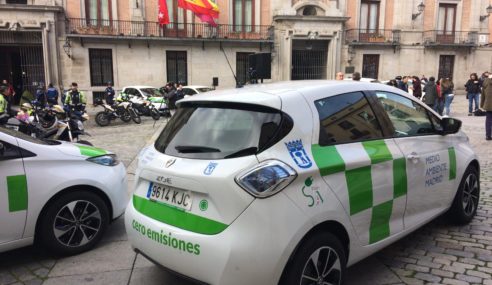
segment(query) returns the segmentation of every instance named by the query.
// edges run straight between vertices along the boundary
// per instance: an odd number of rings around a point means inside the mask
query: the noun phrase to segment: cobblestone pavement
[[[475,219],[468,225],[459,227],[451,225],[441,217],[387,248],[355,265],[348,270],[348,285],[369,284],[479,284],[492,285],[492,142],[486,142],[484,138],[484,117],[467,117],[467,100],[462,96],[455,96],[452,115],[463,120],[463,129],[467,134],[481,161],[481,202]],[[76,256],[64,258],[55,258],[38,248],[30,247],[0,254],[0,285],[22,284],[168,284],[189,285],[189,282],[170,275],[133,252],[127,240],[122,218],[111,225],[101,243],[92,251]],[[87,139],[95,145],[116,152],[127,167],[128,177],[131,183],[135,169],[135,157],[143,146],[152,140],[152,135],[165,125],[165,121],[159,121],[154,128],[151,120],[145,119],[142,125],[126,124],[117,121],[109,127],[99,128],[90,123],[88,129],[92,136]]]

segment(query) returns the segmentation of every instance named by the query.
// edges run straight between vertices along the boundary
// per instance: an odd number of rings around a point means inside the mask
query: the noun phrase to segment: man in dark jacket
[[[435,83],[435,79],[434,77],[430,77],[428,82],[427,83],[424,87],[423,91],[425,92],[424,102],[430,107],[434,109],[437,113],[438,112],[437,108],[438,104],[436,104],[436,101],[438,97],[438,93],[436,84]]]
[[[480,107],[486,111],[486,140],[492,140],[492,78],[488,77],[490,78],[484,79],[482,86],[482,91],[480,101]]]
[[[407,84],[408,80],[408,76],[404,76],[401,81],[398,82],[398,84],[397,88],[398,88],[406,92],[408,92],[408,86]]]

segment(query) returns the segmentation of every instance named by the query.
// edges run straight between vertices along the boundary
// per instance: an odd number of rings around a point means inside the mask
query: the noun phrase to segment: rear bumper
[[[229,227],[219,234],[211,235],[200,234],[180,229],[155,220],[138,212],[130,201],[125,214],[125,225],[129,240],[134,248],[155,263],[169,270],[206,284],[218,284],[222,285],[231,284],[239,285],[260,284],[277,284],[287,261],[298,242],[302,238],[302,234],[308,227],[304,214],[299,211],[285,195],[277,195],[271,199],[255,200]],[[272,207],[279,210],[272,212]],[[280,205],[281,209],[275,208]]]

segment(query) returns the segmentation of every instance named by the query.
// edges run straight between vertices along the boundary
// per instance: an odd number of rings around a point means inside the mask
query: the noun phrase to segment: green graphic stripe
[[[373,203],[372,185],[371,166],[363,167],[346,171],[346,180],[348,188],[349,194],[350,215],[353,215],[372,207]]]
[[[104,150],[99,148],[88,146],[77,145],[82,155],[92,157],[99,156],[107,154],[107,151]]]
[[[393,205],[393,201],[391,200],[389,201],[374,207],[372,210],[372,216],[370,228],[369,239],[370,244],[374,243],[389,237],[390,233],[390,229],[389,222],[391,217]]]
[[[186,230],[197,233],[211,235],[217,234],[226,229],[228,225],[189,213],[174,207],[150,201],[150,200],[134,195],[133,198],[133,205],[137,211],[149,217],[161,222]]]
[[[323,147],[319,145],[312,145],[312,148],[311,148],[314,159],[319,169],[322,177],[323,176],[345,171],[346,167],[344,162],[341,156],[338,152],[335,146],[329,146]]]
[[[405,158],[398,158],[400,159],[395,159],[393,162],[393,173],[394,195],[394,199],[403,196],[407,194],[407,181],[406,166],[406,162]]]
[[[456,178],[456,157],[455,150],[452,146],[451,148],[448,148],[449,158],[450,163],[449,172],[449,180],[452,180]]]
[[[373,141],[367,141],[362,143],[363,146],[370,158],[372,164],[377,164],[382,162],[389,161],[393,159],[392,155],[387,146],[384,140],[375,140]]]
[[[27,180],[25,175],[20,175],[16,176],[7,176],[7,184],[9,207],[9,212],[15,212],[20,211],[27,210],[28,204]]]

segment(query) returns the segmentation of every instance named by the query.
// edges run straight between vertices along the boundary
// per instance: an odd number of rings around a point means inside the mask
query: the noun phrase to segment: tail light
[[[268,160],[238,175],[235,180],[238,185],[252,195],[258,198],[265,198],[273,195],[279,192],[288,186],[297,176],[296,171],[288,165],[280,161],[274,160]]]

